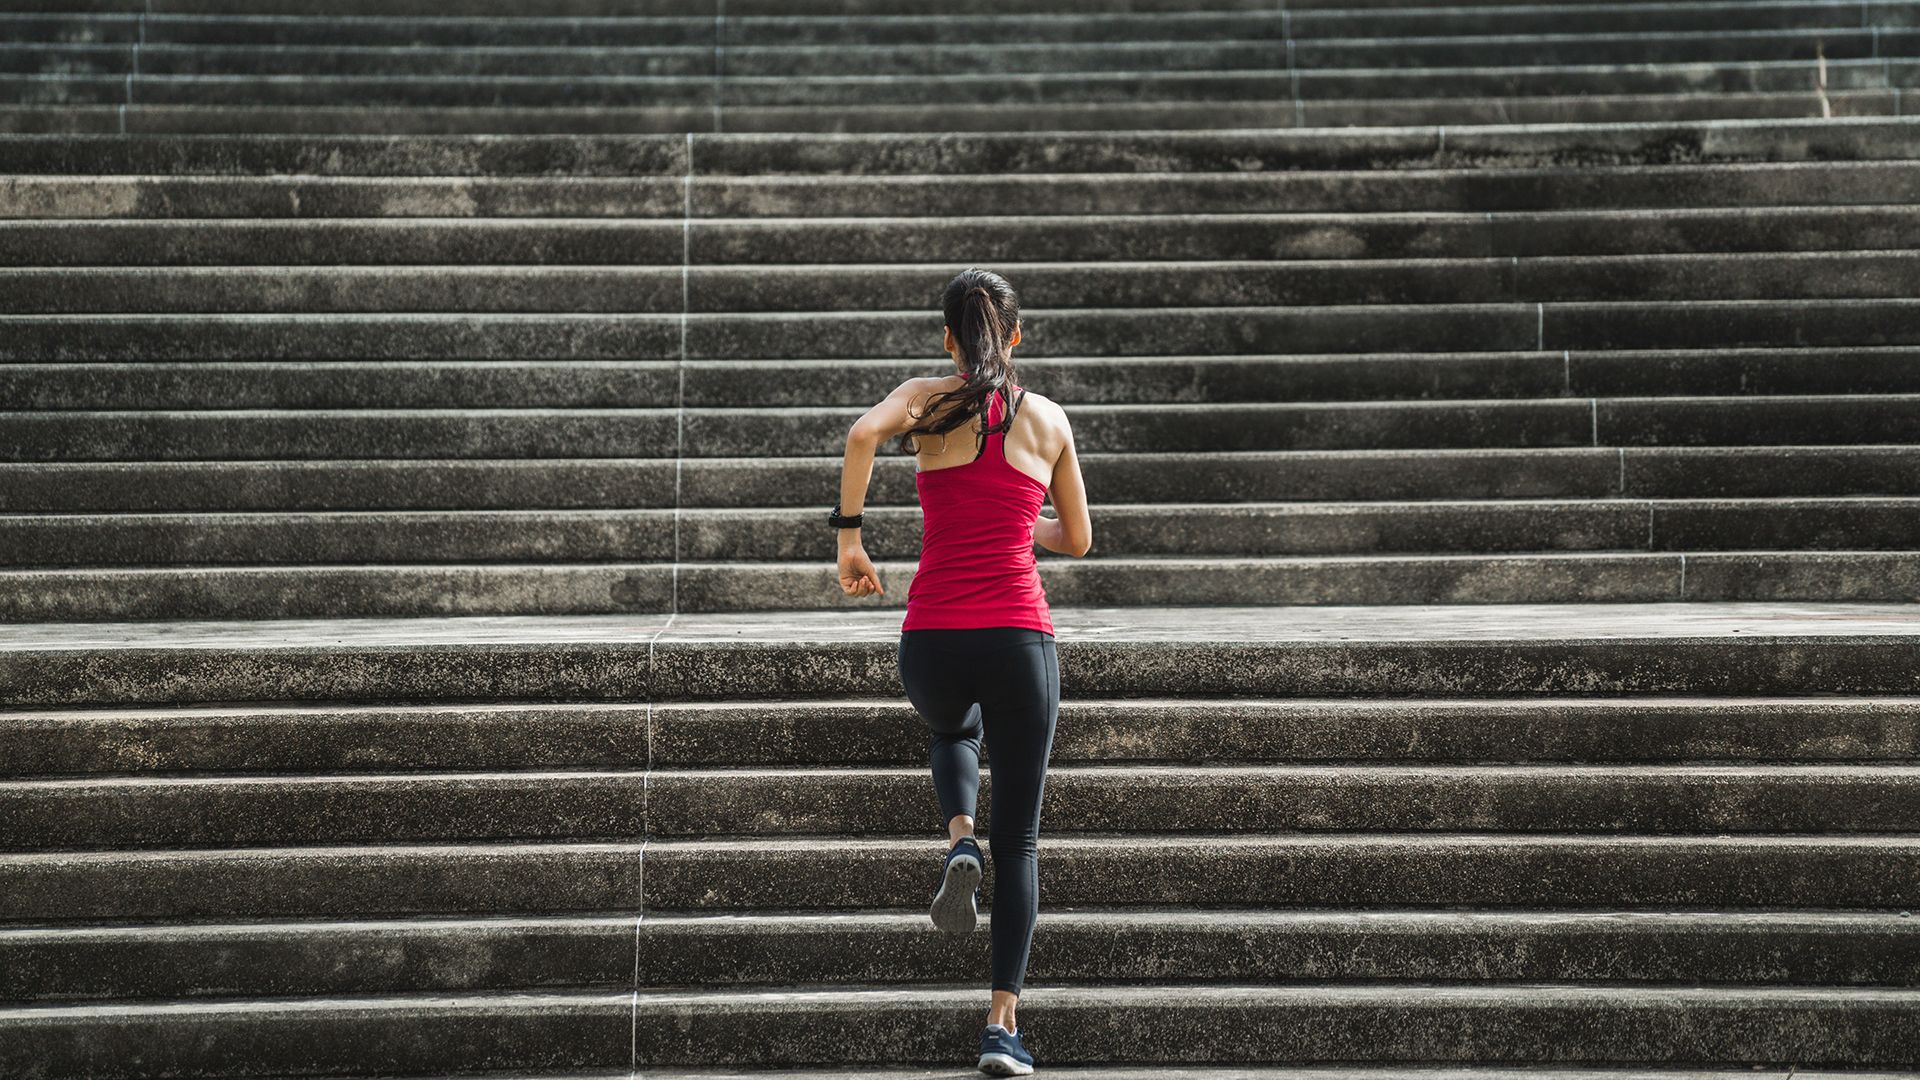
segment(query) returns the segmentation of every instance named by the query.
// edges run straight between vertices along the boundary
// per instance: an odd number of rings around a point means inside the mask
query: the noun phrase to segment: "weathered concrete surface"
[[[924,918],[916,913],[699,915],[651,914],[636,922],[630,915],[459,919],[431,918],[0,929],[0,1000],[47,1001],[110,997],[338,994],[614,985],[631,982],[637,952],[642,986],[763,986],[968,983],[988,966],[987,934],[951,940],[923,933]],[[1920,920],[1895,913],[1723,913],[1170,910],[1149,912],[1048,910],[1037,924],[1030,972],[1036,985],[1099,983],[1173,987],[1211,981],[1404,980],[1602,981],[1635,983],[1780,981],[1800,985],[1902,985],[1920,947]]]
[[[385,771],[579,767],[676,768],[821,765],[918,766],[926,753],[923,723],[906,701],[887,696],[868,700],[640,703],[365,705],[307,704],[12,710],[0,714],[0,757],[17,777],[149,772],[376,773]],[[1529,699],[1069,699],[1063,702],[1051,757],[1058,765],[1131,762],[1708,762],[1897,763],[1920,757],[1920,699],[1908,697],[1665,697],[1591,698],[1561,696]]]
[[[921,835],[939,822],[930,808],[924,769],[790,770],[733,768],[722,770],[540,770],[351,776],[37,779],[0,781],[0,850],[232,846],[382,842],[762,835]],[[1048,775],[1047,830],[1058,833],[1459,832],[1634,834],[1920,833],[1920,769],[1886,764],[1855,766],[1656,765],[1596,766],[1553,764],[1454,766],[1128,765],[1053,768]],[[981,817],[992,821],[992,782],[982,791]]]
[[[1904,604],[1563,605],[1061,609],[1056,621],[1067,693],[1131,696],[1392,694],[1398,696],[1547,695],[1557,693],[1910,693],[1920,686],[1911,657],[1920,653],[1912,608]],[[175,701],[484,698],[698,699],[896,693],[897,614],[849,611],[735,615],[526,617],[201,623],[0,625],[0,699],[10,704],[65,705]]]

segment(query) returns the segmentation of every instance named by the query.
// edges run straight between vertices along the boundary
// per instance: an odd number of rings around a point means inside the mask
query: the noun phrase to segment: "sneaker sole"
[[[986,1074],[1000,1076],[1012,1076],[1031,1075],[1034,1071],[1033,1066],[1022,1063],[1008,1055],[994,1053],[982,1055],[977,1067]]]
[[[965,933],[976,929],[978,917],[974,893],[982,878],[981,863],[972,855],[959,855],[947,863],[944,878],[930,908],[931,919],[938,930],[951,933]]]

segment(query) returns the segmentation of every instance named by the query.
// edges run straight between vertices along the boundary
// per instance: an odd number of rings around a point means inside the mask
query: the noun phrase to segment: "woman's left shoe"
[[[983,859],[977,842],[971,835],[960,839],[949,851],[943,869],[940,885],[930,905],[930,916],[936,928],[949,933],[966,933],[976,929],[978,919],[977,894],[983,875]]]
[[[981,1050],[978,1067],[984,1073],[996,1076],[1022,1076],[1034,1073],[1032,1055],[1024,1048],[1017,1033],[997,1024],[988,1024],[981,1038]]]

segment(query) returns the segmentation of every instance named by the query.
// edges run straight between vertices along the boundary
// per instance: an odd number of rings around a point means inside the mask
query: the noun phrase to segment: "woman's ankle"
[[[960,814],[953,817],[948,821],[949,835],[949,846],[950,850],[962,840],[972,838],[974,834],[974,818],[969,815]]]

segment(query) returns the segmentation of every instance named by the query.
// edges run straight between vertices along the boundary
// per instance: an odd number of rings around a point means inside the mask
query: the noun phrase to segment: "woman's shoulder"
[[[1024,390],[1024,395],[1020,399],[1020,409],[1023,414],[1031,410],[1031,415],[1044,426],[1064,429],[1067,425],[1066,411],[1061,405],[1051,399],[1031,390]]]

